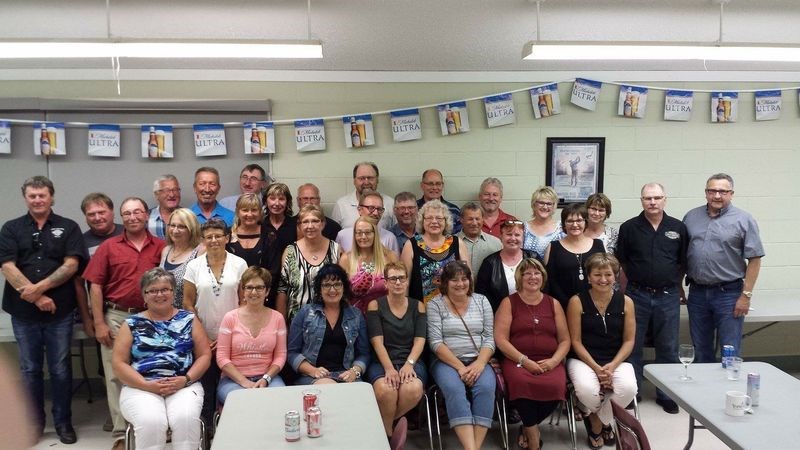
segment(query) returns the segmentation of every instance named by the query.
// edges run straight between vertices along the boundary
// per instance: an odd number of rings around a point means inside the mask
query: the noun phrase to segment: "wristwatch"
[[[408,358],[406,362],[410,365],[413,366],[414,366],[415,362],[415,360],[411,358]]]
[[[751,299],[753,294],[752,291],[742,291],[742,295],[743,295],[749,299]]]
[[[268,386],[271,383],[272,379],[272,377],[268,374],[266,372],[262,377],[266,382]]]
[[[188,374],[184,375],[186,381],[184,387],[187,387],[194,383],[194,382]]]

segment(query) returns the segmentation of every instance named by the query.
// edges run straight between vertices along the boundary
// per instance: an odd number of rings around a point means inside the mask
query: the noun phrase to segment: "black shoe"
[[[65,444],[73,444],[77,442],[77,438],[75,430],[71,424],[66,424],[62,425],[56,425],[56,432],[59,437],[61,442]]]
[[[656,403],[662,407],[664,411],[670,414],[678,414],[679,408],[677,404],[673,400],[669,399],[661,399],[657,398]]]
[[[637,403],[641,403],[642,401],[642,397],[639,393],[638,395],[637,393],[636,398]]]

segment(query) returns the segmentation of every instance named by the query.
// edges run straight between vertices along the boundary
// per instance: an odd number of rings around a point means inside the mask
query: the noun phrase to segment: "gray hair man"
[[[148,230],[155,236],[161,239],[166,239],[166,225],[169,221],[169,217],[174,210],[180,207],[181,197],[181,190],[177,178],[171,174],[160,175],[154,182],[153,187],[154,195],[157,205],[149,211]]]

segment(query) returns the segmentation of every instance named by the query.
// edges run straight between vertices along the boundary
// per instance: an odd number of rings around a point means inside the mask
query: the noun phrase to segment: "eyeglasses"
[[[304,226],[311,225],[316,225],[321,223],[321,220],[317,219],[305,219],[300,222],[301,225],[306,225]]]
[[[320,197],[318,196],[314,196],[316,197],[298,197],[298,200],[302,202],[311,202],[316,200],[320,200]]]
[[[648,197],[641,197],[641,200],[646,202],[655,201],[660,201],[664,199],[666,197],[664,196],[650,196]]]
[[[264,181],[263,178],[253,176],[241,175],[240,178],[241,181],[245,181],[256,182]]]
[[[169,229],[176,230],[184,230],[182,231],[188,230],[188,227],[186,225],[180,224],[168,224]]]
[[[135,210],[122,212],[121,215],[125,218],[129,218],[135,215],[135,216],[139,216],[145,214],[145,211],[138,209]]]
[[[266,287],[265,285],[261,285],[253,286],[248,285],[243,287],[244,292],[251,292],[249,293],[256,292],[262,292],[266,291]]]
[[[523,279],[524,278],[530,278],[537,277],[541,277],[542,275],[540,272],[536,271],[527,271],[522,274]]]
[[[32,246],[34,250],[38,250],[42,248],[42,243],[40,239],[41,233],[40,231],[35,231],[37,232],[32,233]]]
[[[426,186],[431,187],[442,187],[444,186],[444,182],[439,182],[425,181],[422,183]]]
[[[227,235],[221,234],[214,234],[212,235],[207,235],[203,236],[203,238],[209,241],[225,240],[226,236]]]
[[[401,283],[405,282],[408,278],[408,277],[404,275],[399,275],[401,276],[394,276],[386,277],[385,280],[390,283]]]
[[[332,283],[322,283],[320,287],[324,290],[340,290],[344,287],[342,282],[334,282]]]
[[[359,205],[360,208],[365,208],[370,214],[376,212],[376,211],[382,214],[382,213],[386,212],[384,207],[371,206],[363,205]]]
[[[417,210],[417,206],[395,206],[395,209],[400,212],[408,212],[412,211]]]
[[[376,176],[359,176],[354,178],[360,182],[370,181],[374,181],[378,179],[377,178]]]
[[[424,217],[424,220],[430,222],[444,222],[445,220],[446,219],[442,216],[428,216]]]
[[[157,296],[158,295],[165,295],[169,294],[173,292],[173,288],[161,288],[163,289],[158,289],[144,290],[145,294]]]
[[[605,208],[590,207],[589,206],[588,211],[594,211],[592,212],[604,214],[607,212]],[[644,200],[645,200],[645,198],[641,198]]]
[[[708,195],[713,195],[711,196],[717,195],[724,196],[729,194],[733,192],[733,190],[715,189],[705,189],[705,193]]]
[[[564,222],[568,225],[571,225],[582,224],[586,221],[582,218],[581,219],[577,219],[567,220]]]
[[[181,189],[179,188],[161,188],[163,189],[159,189],[157,192],[165,194],[177,194],[181,192]]]
[[[373,235],[375,231],[369,230],[366,231],[355,231],[355,236],[364,236],[364,237]]]
[[[538,201],[534,201],[535,205],[545,207],[551,208],[554,206],[554,202]]]

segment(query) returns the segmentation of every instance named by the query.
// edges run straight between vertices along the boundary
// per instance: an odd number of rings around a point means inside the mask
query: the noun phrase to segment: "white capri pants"
[[[172,429],[172,449],[177,450],[189,450],[198,449],[201,435],[200,416],[203,400],[203,389],[201,383],[196,383],[181,389],[167,397],[134,388],[123,386],[120,396],[120,409],[124,418],[134,426],[136,450],[160,450],[166,448],[167,429]]]
[[[637,383],[633,367],[630,363],[624,362],[617,367],[612,376],[613,392],[609,393],[601,392],[599,380],[596,373],[589,366],[579,359],[567,359],[567,369],[569,378],[572,382],[575,392],[584,412],[596,413],[603,424],[608,425],[613,421],[613,413],[611,405],[608,401],[612,400],[624,408],[632,401],[637,392]]]

